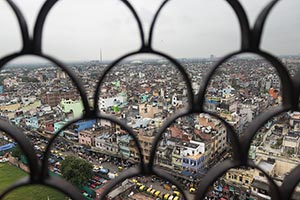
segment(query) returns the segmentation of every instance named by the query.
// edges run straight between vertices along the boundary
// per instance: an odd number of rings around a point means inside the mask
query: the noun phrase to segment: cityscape
[[[46,147],[54,134],[59,134],[52,147],[49,162],[49,171],[50,175],[63,177],[78,187],[86,199],[98,199],[109,182],[140,162],[140,156],[132,136],[118,124],[102,119],[82,119],[61,130],[69,122],[82,116],[84,110],[78,90],[64,71],[49,63],[40,64],[16,64],[5,67],[0,74],[0,100],[1,120],[7,121],[21,129],[32,142],[38,158],[42,161]],[[188,105],[187,87],[178,69],[165,59],[141,59],[122,61],[106,75],[100,88],[100,97],[98,103],[99,111],[114,116],[132,128],[141,146],[144,162],[149,163],[152,145],[159,128],[174,114]],[[252,168],[239,168],[229,170],[213,184],[204,199],[271,199],[269,195],[269,186],[266,174],[273,178],[279,186],[287,174],[300,163],[300,113],[290,111],[272,118],[257,133],[249,151],[249,158],[265,172]],[[225,125],[218,119],[206,113],[197,113],[178,118],[165,130],[157,146],[154,165],[177,179],[188,195],[189,199],[194,197],[207,171],[232,156],[230,137]],[[274,68],[262,58],[253,56],[238,56],[229,60],[220,66],[210,82],[206,92],[205,109],[221,117],[234,128],[240,136],[251,121],[261,113],[281,105],[281,82]],[[177,187],[169,182],[157,176],[130,178],[119,185],[107,195],[106,199],[153,199],[178,200],[183,198]],[[5,132],[0,132],[0,178],[4,180],[7,172],[1,169],[29,171],[28,163],[18,146]],[[101,75],[108,64],[97,60],[70,64],[72,69],[81,80],[92,108],[95,89]],[[187,71],[192,82],[193,91],[197,93],[204,75],[217,59],[213,55],[206,59],[183,59],[179,60]],[[71,159],[84,160],[89,165],[88,180],[74,180],[68,176],[69,171],[65,167]],[[300,56],[284,56],[279,58],[287,67],[292,77],[299,68]],[[300,188],[296,187],[293,199],[300,199]],[[58,196],[49,199],[68,199],[62,195]],[[4,188],[17,179],[11,179]]]

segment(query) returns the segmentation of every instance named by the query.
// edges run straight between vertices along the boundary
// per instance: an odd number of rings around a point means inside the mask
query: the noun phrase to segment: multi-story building
[[[138,134],[137,136],[140,143],[145,162],[148,162],[150,157],[151,150],[154,139],[155,138],[154,135],[151,135],[147,136],[149,135]]]
[[[83,130],[79,132],[78,135],[78,141],[81,145],[82,144],[89,146],[94,146],[94,138],[95,136],[93,132],[88,130]]]
[[[155,114],[162,112],[162,110],[157,107],[159,106],[154,106],[150,104],[140,104],[139,107],[139,115],[144,118],[154,118]]]
[[[121,158],[126,158],[126,159],[130,157],[130,151],[129,146],[130,148],[130,142],[132,139],[132,137],[130,135],[126,134],[127,135],[122,135],[118,136],[118,142],[119,152],[121,156]]]
[[[300,112],[292,112],[290,115],[290,120],[289,122],[290,128],[291,126],[294,131],[299,131],[300,133]]]
[[[215,158],[221,154],[225,152],[228,146],[227,144],[228,142],[227,133],[226,129],[224,125],[222,125],[220,121],[213,118],[208,115],[202,114],[201,114],[197,116],[197,118],[198,124],[194,127],[196,128],[195,133],[200,137],[202,141],[204,141],[209,144],[210,148],[209,154],[210,160]]]
[[[283,151],[284,151],[291,154],[300,152],[299,151],[300,139],[300,132],[289,132],[288,134],[283,137],[283,141],[282,145],[283,147]]]
[[[254,169],[244,170],[246,169],[230,169],[227,173],[226,171],[225,180],[227,181],[231,184],[232,184],[243,187],[249,189],[250,189],[252,183],[254,179],[253,173],[254,175]]]
[[[181,145],[177,144],[175,144],[171,155],[172,157],[172,164],[174,171],[181,172],[183,170],[183,166],[182,162],[183,154],[182,156],[183,147]]]
[[[95,137],[95,150],[105,153],[109,155],[118,155],[119,151],[119,147],[117,143],[117,136],[113,134],[105,133],[104,133],[100,135]]]
[[[55,91],[49,92],[51,91],[46,92],[41,95],[41,100],[42,104],[47,104],[51,106],[52,107],[56,106],[60,103],[62,99],[68,99],[75,100],[79,98],[78,92],[76,91],[71,90],[69,91],[64,91],[58,90],[60,91]]]
[[[37,129],[39,128],[39,122],[37,117],[35,116],[30,116],[32,117],[27,117],[25,120],[25,124],[28,128]]]
[[[59,106],[65,114],[69,116],[69,118],[79,118],[77,117],[83,116],[82,115],[84,111],[83,105],[81,101],[79,100],[66,99],[62,99],[59,104]]]
[[[102,109],[106,109],[115,105],[119,105],[125,102],[126,102],[126,96],[122,95],[117,95],[119,96],[109,97],[101,97],[99,100],[99,108]]]
[[[188,142],[190,143],[181,143],[182,147],[183,147],[182,156],[182,163],[183,173],[187,172],[191,172],[195,173],[204,172],[205,170],[205,143],[201,142],[193,141]]]

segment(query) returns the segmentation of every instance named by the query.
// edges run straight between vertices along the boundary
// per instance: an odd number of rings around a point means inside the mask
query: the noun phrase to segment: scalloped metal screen
[[[84,115],[81,119],[91,119],[96,118],[109,120],[119,125],[131,135],[136,143],[140,156],[140,163],[137,167],[129,169],[126,173],[110,182],[103,193],[101,199],[105,197],[113,187],[130,177],[141,175],[156,175],[165,179],[176,185],[185,197],[184,191],[173,177],[154,166],[154,159],[157,145],[165,129],[176,119],[182,116],[195,113],[207,113],[215,117],[224,123],[230,135],[233,154],[232,159],[224,161],[211,168],[202,180],[195,196],[195,199],[203,199],[208,188],[221,176],[228,170],[232,168],[247,166],[261,169],[252,162],[248,160],[248,154],[251,142],[257,131],[271,118],[281,113],[291,110],[299,110],[298,104],[299,100],[299,74],[295,75],[295,79],[291,78],[285,66],[274,56],[260,49],[261,38],[265,22],[267,17],[274,6],[278,1],[271,1],[262,11],[258,17],[253,28],[250,27],[248,19],[242,6],[237,0],[228,0],[226,1],[234,11],[239,22],[241,33],[241,47],[239,51],[227,55],[217,62],[208,72],[204,78],[197,96],[193,94],[191,83],[185,70],[180,63],[173,58],[161,52],[152,49],[152,37],[156,20],[163,8],[169,1],[165,0],[161,5],[153,18],[149,34],[149,38],[146,42],[142,26],[141,21],[131,4],[126,0],[120,0],[131,12],[134,16],[139,28],[140,38],[142,44],[139,50],[123,56],[113,62],[106,70],[97,85],[97,89],[94,98],[94,105],[93,109],[90,108],[87,97],[80,81],[72,70],[68,68],[59,60],[44,54],[41,50],[41,46],[42,34],[45,20],[49,12],[57,0],[50,0],[46,1],[40,10],[38,17],[35,24],[33,38],[29,36],[27,24],[19,8],[12,1],[7,0],[17,17],[22,35],[23,47],[21,51],[7,56],[0,59],[0,68],[12,60],[23,55],[35,55],[47,59],[55,64],[67,73],[74,83],[78,90],[82,99],[85,111]],[[166,121],[157,134],[151,152],[149,163],[145,164],[142,158],[141,147],[137,138],[130,127],[119,120],[98,112],[99,89],[104,78],[113,67],[123,59],[133,55],[141,54],[142,53],[148,53],[163,57],[175,65],[182,75],[187,86],[188,94],[188,104],[187,108]],[[282,105],[270,111],[261,114],[253,120],[245,131],[243,135],[239,137],[232,127],[224,120],[215,114],[205,110],[204,107],[205,91],[214,73],[221,64],[235,55],[246,52],[256,54],[264,58],[272,64],[278,73],[282,84]],[[18,187],[26,185],[36,184],[40,184],[52,187],[64,193],[73,199],[84,199],[80,192],[74,186],[62,179],[57,177],[49,176],[48,167],[48,160],[50,153],[50,147],[53,143],[56,135],[51,139],[48,146],[41,166],[40,166],[32,146],[25,134],[9,123],[4,121],[0,121],[0,128],[16,141],[24,152],[28,159],[30,171],[30,176],[18,181],[8,188],[1,194],[1,198]],[[267,176],[270,186],[270,194],[273,199],[289,199],[300,179],[300,169],[298,166],[286,177],[281,187],[277,186],[270,176]]]

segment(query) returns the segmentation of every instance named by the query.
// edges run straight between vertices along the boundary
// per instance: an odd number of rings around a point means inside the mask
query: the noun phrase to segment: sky
[[[140,46],[140,39],[137,25],[132,15],[120,0],[60,0],[50,12],[46,20],[43,34],[42,49],[45,54],[53,56],[64,61],[100,60],[100,50],[101,48],[103,60],[114,60],[127,53],[137,50]],[[153,44],[154,49],[163,52],[176,58],[185,58],[208,57],[213,54],[218,57],[240,49],[240,30],[236,16],[225,0],[170,0],[159,17],[154,31]],[[285,0],[278,3],[269,17],[265,29],[262,40],[261,48],[276,55],[300,55],[300,11],[300,1],[292,0]],[[21,50],[21,37],[16,18],[5,1],[0,1],[0,23],[2,28],[0,32],[0,57]],[[137,11],[142,21],[144,31],[147,39],[152,17],[163,0],[129,0]],[[32,34],[37,14],[44,1],[40,0],[14,0],[23,13],[28,23],[30,34]],[[269,0],[240,0],[248,15],[251,25],[253,25],[257,16]]]

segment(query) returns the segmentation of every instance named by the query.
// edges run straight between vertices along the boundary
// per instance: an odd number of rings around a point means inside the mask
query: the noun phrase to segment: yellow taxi
[[[135,183],[139,182],[135,179],[132,179],[128,182]]]
[[[150,193],[152,189],[152,188],[149,187],[146,191],[148,193]]]
[[[172,195],[168,194],[165,194],[163,197],[164,200],[168,200],[168,198]]]
[[[118,170],[119,172],[123,171],[123,167],[122,166],[118,166]]]
[[[155,197],[159,197],[159,196],[161,192],[157,190],[154,194]]]
[[[139,188],[140,191],[144,191],[145,187],[145,185],[141,185]]]
[[[176,196],[172,199],[175,200],[179,200],[179,196]]]
[[[173,194],[177,196],[180,196],[180,192],[178,191],[174,191]]]
[[[153,188],[150,192],[151,195],[155,195],[153,194],[157,191],[154,189]]]
[[[193,193],[197,190],[194,188],[190,188],[189,191],[191,193]]]
[[[142,185],[140,182],[137,182],[135,183],[138,187]]]

